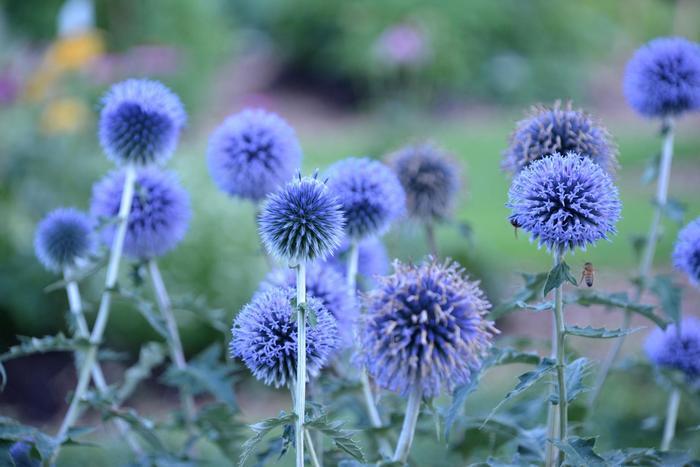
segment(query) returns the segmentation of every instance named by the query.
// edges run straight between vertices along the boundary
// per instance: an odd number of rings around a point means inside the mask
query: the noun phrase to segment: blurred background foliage
[[[598,266],[600,287],[621,288],[637,261],[628,240],[647,229],[653,186],[640,183],[648,160],[659,148],[657,124],[632,115],[621,96],[621,73],[635,47],[658,35],[678,34],[700,40],[700,3],[689,0],[636,0],[571,2],[563,0],[473,0],[468,2],[403,0],[330,1],[326,0],[95,0],[93,15],[79,20],[66,12],[67,5],[92,4],[84,0],[0,0],[0,231],[0,347],[14,343],[16,334],[43,335],[62,328],[66,303],[63,294],[41,292],[55,278],[43,271],[34,257],[32,242],[35,225],[47,211],[65,204],[87,209],[91,185],[112,167],[97,145],[96,122],[100,96],[112,83],[135,75],[160,79],[181,95],[189,114],[188,127],[172,164],[193,199],[194,216],[186,241],[162,261],[167,283],[176,302],[193,311],[178,315],[186,347],[191,354],[207,345],[215,335],[196,315],[196,307],[221,308],[231,318],[250,297],[267,270],[258,242],[252,205],[225,198],[209,180],[204,157],[208,134],[223,117],[246,106],[264,106],[283,115],[298,131],[305,151],[304,168],[307,172],[352,154],[380,157],[407,142],[432,139],[454,153],[463,166],[465,186],[454,223],[439,227],[438,236],[442,252],[460,261],[483,282],[494,303],[513,286],[514,272],[547,270],[550,259],[522,237],[515,238],[504,207],[509,180],[499,169],[500,155],[516,122],[530,104],[568,98],[603,119],[620,146],[622,169],[618,179],[625,208],[618,238],[571,259],[574,268],[591,259]],[[700,214],[696,191],[700,184],[698,116],[680,123],[671,195],[687,206],[686,221]],[[157,338],[143,319],[126,303],[118,302],[106,336],[112,347],[134,353],[143,340]],[[420,228],[404,222],[385,238],[392,256],[418,260],[426,250]],[[678,224],[668,220],[657,258],[658,268],[670,269],[668,257]],[[546,335],[544,320],[502,324],[526,333]],[[93,306],[102,280],[100,274],[84,286],[89,307]],[[129,267],[123,267],[123,281],[130,280]]]

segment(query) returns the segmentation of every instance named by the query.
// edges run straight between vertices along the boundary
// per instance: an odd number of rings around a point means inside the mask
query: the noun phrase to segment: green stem
[[[659,172],[654,210],[638,271],[639,282],[635,298],[635,302],[641,298],[653,265],[653,260],[655,255],[663,211],[667,202],[673,154],[674,136],[674,123],[672,118],[668,117],[663,121],[664,138],[663,138],[661,159],[659,163]],[[599,397],[608,375],[619,355],[624,343],[625,335],[615,340],[599,371],[589,399],[589,407],[593,407]],[[622,325],[623,329],[629,327],[631,322],[631,312],[625,312]]]
[[[304,305],[306,302],[306,265],[304,260],[301,259],[297,267],[296,282],[297,320],[297,366],[295,395],[294,399],[295,405],[295,412],[297,416],[295,436],[296,446],[296,467],[304,467],[304,430],[306,375],[306,315],[304,309]]]
[[[310,457],[313,467],[323,467],[320,461],[314,448],[314,445],[312,439],[308,430],[304,430],[305,434],[306,441],[309,452]]]
[[[87,352],[83,361],[83,365],[79,373],[78,380],[74,394],[56,437],[60,441],[65,440],[67,433],[76,421],[79,414],[79,406],[88,388],[93,367],[97,359],[97,351],[105,330],[109,316],[112,294],[117,282],[119,268],[128,222],[128,217],[131,210],[136,176],[136,168],[132,165],[127,165],[125,169],[125,176],[116,229],[111,248],[104,289],[102,294],[97,316],[90,338],[91,345]],[[60,451],[60,444],[54,452],[52,463],[56,460]]]
[[[433,257],[437,259],[439,255],[438,254],[438,250],[434,228],[434,224],[431,222],[425,222],[426,239],[430,253]]]
[[[674,389],[671,394],[668,402],[663,434],[661,445],[660,447],[661,451],[668,451],[674,438],[677,420],[681,397],[681,393],[678,389]]]
[[[157,263],[155,259],[148,260],[149,273],[160,311],[165,322],[168,335],[167,341],[172,359],[179,371],[187,371],[187,364],[175,317],[173,313],[171,301]],[[186,424],[190,433],[192,430],[192,426],[196,417],[196,411],[194,399],[191,393],[182,387],[180,390],[181,401]]]
[[[418,384],[414,384],[409,395],[404,419],[402,428],[393,457],[392,461],[395,462],[405,463],[408,457],[415,433],[416,426],[420,410],[422,394],[422,387]]]

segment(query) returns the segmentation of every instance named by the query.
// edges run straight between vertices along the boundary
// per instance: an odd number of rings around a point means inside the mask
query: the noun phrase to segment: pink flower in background
[[[420,28],[412,24],[403,22],[393,25],[384,30],[375,42],[374,47],[375,53],[379,60],[390,65],[397,66],[418,66],[425,62],[429,55],[429,46],[428,39],[424,31]]]

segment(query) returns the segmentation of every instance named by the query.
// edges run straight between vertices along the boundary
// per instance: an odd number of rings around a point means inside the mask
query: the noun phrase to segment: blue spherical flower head
[[[296,312],[293,302],[295,291],[290,288],[274,288],[257,293],[253,298],[240,312],[234,321],[230,346],[231,356],[241,358],[256,378],[268,385],[279,387],[291,384],[296,375],[297,333]],[[313,326],[307,321],[307,345],[306,349],[307,369],[307,377],[312,378],[318,375],[337,345],[337,326],[334,318],[323,306],[320,300],[314,297],[307,297],[307,306],[316,314],[317,322]]]
[[[33,447],[30,443],[32,441],[28,440],[26,441],[18,441],[14,443],[9,447],[8,452],[9,456],[12,460],[11,465],[15,467],[40,467],[41,463],[39,459],[33,457],[32,451]]]
[[[379,286],[365,296],[366,313],[362,316],[359,333],[360,360],[366,367],[368,372],[381,387],[407,395],[412,387],[419,384],[425,397],[436,397],[445,389],[450,390],[459,385],[468,383],[481,365],[482,359],[492,344],[492,337],[497,331],[485,317],[490,305],[476,282],[470,282],[458,264],[449,261],[438,263],[431,259],[418,266],[406,265],[395,261],[393,274],[381,279]]]
[[[323,259],[332,253],[340,244],[343,234],[344,220],[342,208],[336,197],[331,193],[325,183],[319,180],[316,174],[312,177],[297,177],[279,191],[268,196],[259,216],[259,232],[266,250],[275,257],[293,262]]]
[[[671,324],[664,330],[657,328],[652,331],[647,338],[644,348],[647,355],[651,362],[658,366],[681,371],[690,381],[696,381],[700,376],[700,320],[694,317],[689,317],[682,320],[680,334],[675,324]]]
[[[306,272],[306,283],[307,297],[313,297],[319,300],[324,307],[336,320],[342,347],[350,347],[353,343],[353,327],[358,315],[356,303],[354,297],[349,293],[344,275],[325,262],[315,262],[308,265]],[[296,272],[291,268],[275,270],[269,273],[261,285],[260,290],[266,290],[277,287],[289,287],[294,288],[296,284]]]
[[[259,109],[244,111],[229,117],[215,130],[210,138],[207,155],[209,171],[216,185],[223,191],[230,195],[258,202],[288,182],[299,168],[302,156],[302,151],[294,130],[278,115]]]
[[[94,249],[95,244],[92,221],[88,215],[76,209],[70,208],[60,208],[51,212],[39,223],[35,235],[34,243],[36,256],[46,269],[56,272],[75,267],[80,260],[86,259]]]
[[[460,169],[456,162],[451,155],[434,144],[424,143],[406,147],[389,156],[392,166],[398,177],[406,195],[406,205],[410,216],[420,221],[430,223],[443,221],[451,217],[457,195],[460,189]]]
[[[135,189],[124,244],[124,254],[139,259],[149,259],[163,255],[176,247],[185,236],[191,215],[189,197],[186,191],[181,187],[173,173],[159,170],[155,168],[144,168],[137,172]],[[94,185],[92,192],[91,209],[92,216],[97,219],[113,219],[118,215],[123,188],[125,175],[123,171],[114,171]],[[102,231],[101,239],[106,246],[111,245],[116,228],[112,221]]]
[[[377,276],[385,275],[389,270],[389,259],[388,254],[380,238],[376,237],[370,237],[362,240],[358,244],[358,274],[366,278],[371,279]],[[350,242],[345,240],[334,254],[327,259],[327,263],[345,277],[347,270],[347,258],[350,246]]]
[[[696,286],[700,286],[700,217],[686,225],[679,233],[673,253],[673,262],[675,267],[687,274],[690,282]]]
[[[115,84],[104,97],[99,124],[99,136],[101,145],[108,156],[118,164],[127,164],[144,165],[167,160],[175,150],[181,129],[186,124],[186,114],[180,99],[170,90],[158,81],[142,79],[131,79]]]
[[[616,232],[615,226],[620,217],[621,207],[618,192],[609,175],[598,165],[588,158],[572,152],[564,156],[557,154],[535,161],[519,173],[513,181],[509,191],[509,200],[507,205],[512,211],[510,219],[513,224],[530,233],[532,240],[537,240],[539,246],[545,245],[549,250],[557,248],[563,252],[577,248],[583,249]]]
[[[366,158],[348,158],[332,165],[328,170],[328,185],[331,192],[337,196],[343,208],[346,220],[345,231],[350,238],[359,239],[374,235],[383,234],[389,227],[390,223],[405,212],[405,195],[402,187],[396,175],[384,163]]]
[[[652,40],[637,50],[627,65],[623,83],[624,94],[630,106],[640,114],[649,117],[661,117],[677,115],[700,108],[700,46],[683,38],[677,37],[665,37]]]
[[[558,100],[552,107],[540,105],[533,107],[525,119],[518,122],[515,131],[511,134],[509,148],[503,153],[502,169],[514,175],[534,161],[555,153],[574,152],[591,159],[612,175],[618,166],[617,159],[617,149],[607,129],[590,115],[580,110],[574,110],[570,102],[563,108]]]

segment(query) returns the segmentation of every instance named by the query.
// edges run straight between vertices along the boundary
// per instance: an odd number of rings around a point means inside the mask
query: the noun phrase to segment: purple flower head
[[[268,252],[275,257],[293,262],[323,259],[329,255],[339,246],[343,236],[344,219],[341,205],[325,184],[314,173],[314,177],[298,177],[289,182],[280,190],[267,196],[259,217],[259,231],[264,245]]]
[[[337,196],[342,206],[346,221],[345,229],[348,236],[355,239],[360,239],[370,236],[382,234],[388,229],[391,222],[404,213],[405,209],[405,194],[397,177],[386,165],[380,162],[366,158],[348,158],[333,164],[328,170],[328,186],[331,192]]]
[[[700,377],[700,320],[694,317],[683,318],[679,334],[675,324],[671,324],[664,330],[657,328],[652,331],[647,338],[644,347],[647,355],[651,362],[658,366],[678,370],[685,374],[688,379],[692,381]]]
[[[41,221],[36,229],[34,243],[36,256],[44,267],[50,271],[59,272],[66,268],[75,267],[77,262],[87,257],[94,250],[95,244],[93,233],[93,227],[90,217],[81,211],[73,208],[60,208],[51,212]]]
[[[307,296],[315,297],[336,320],[342,347],[348,347],[352,345],[353,329],[358,313],[354,297],[349,293],[344,275],[325,262],[315,262],[309,264],[306,270],[306,280]],[[277,287],[289,287],[294,288],[296,284],[296,274],[293,269],[278,269],[270,272],[260,286],[261,291]]]
[[[638,49],[627,65],[623,83],[623,91],[630,106],[640,114],[649,117],[662,117],[680,114],[700,108],[700,46],[683,38],[677,37],[665,37],[652,40]]]
[[[302,151],[294,130],[278,115],[260,109],[246,110],[228,117],[211,135],[207,153],[209,171],[214,181],[219,188],[230,195],[252,200],[258,202],[288,182],[299,168],[302,156]]]
[[[255,294],[251,302],[244,306],[234,321],[230,349],[232,357],[240,357],[256,378],[268,385],[279,387],[291,384],[296,374],[297,333],[296,312],[293,302],[295,291],[290,288],[273,288]],[[307,379],[317,376],[337,345],[337,326],[334,318],[323,306],[320,300],[313,297],[307,297],[307,305],[316,314],[317,322],[313,326],[307,322]]]
[[[686,273],[691,283],[696,286],[700,286],[700,217],[692,221],[681,230],[678,235],[673,254],[673,262],[676,268]]]
[[[460,189],[460,169],[451,155],[434,144],[424,143],[406,147],[389,156],[394,169],[406,194],[406,205],[410,216],[421,221],[430,223],[442,221],[451,217],[457,195]]]
[[[590,115],[582,110],[574,110],[570,102],[563,108],[558,100],[552,107],[540,105],[533,107],[525,119],[518,122],[515,130],[511,136],[508,149],[503,153],[502,169],[515,175],[532,162],[552,154],[574,152],[591,159],[612,175],[618,166],[617,159],[617,149],[607,129]]]
[[[586,246],[608,237],[616,232],[615,226],[620,217],[621,205],[617,189],[606,172],[589,158],[583,157],[576,153],[569,153],[564,156],[557,153],[533,162],[515,176],[509,191],[509,200],[507,205],[512,211],[510,218],[511,222],[531,234],[531,239],[550,249],[559,248],[572,251],[577,247],[585,250]]]
[[[362,316],[359,333],[360,360],[381,387],[406,395],[415,384],[421,385],[424,397],[438,396],[443,389],[452,390],[455,386],[469,382],[473,375],[480,367],[482,359],[491,345],[493,334],[497,332],[492,323],[484,317],[490,305],[477,283],[468,281],[462,268],[449,260],[442,264],[430,259],[417,267],[394,262],[394,273],[381,279],[379,286],[365,296],[366,314]]]
[[[166,172],[153,168],[139,169],[136,178],[136,183],[124,245],[124,253],[132,258],[145,259],[161,256],[173,249],[185,236],[191,215],[189,197],[186,191],[180,185],[172,172]],[[91,213],[94,218],[113,219],[118,215],[123,188],[125,175],[123,171],[113,171],[92,187]],[[101,238],[105,245],[111,245],[116,227],[113,222],[102,230]]]
[[[8,452],[9,456],[12,461],[9,465],[16,467],[40,467],[41,463],[39,459],[33,457],[32,452],[33,446],[30,444],[31,440],[25,441],[18,441],[14,443],[9,447]]]
[[[387,274],[389,267],[389,260],[387,252],[381,240],[377,237],[370,237],[363,240],[358,243],[358,274],[368,279]],[[347,270],[347,258],[349,251],[350,244],[346,239],[334,254],[326,260],[333,268],[345,277]]]
[[[130,79],[114,85],[104,97],[99,126],[99,136],[101,145],[109,158],[119,164],[147,165],[156,162],[163,162],[169,158],[175,150],[181,129],[186,124],[186,114],[180,99],[169,89],[158,81],[142,79]]]

